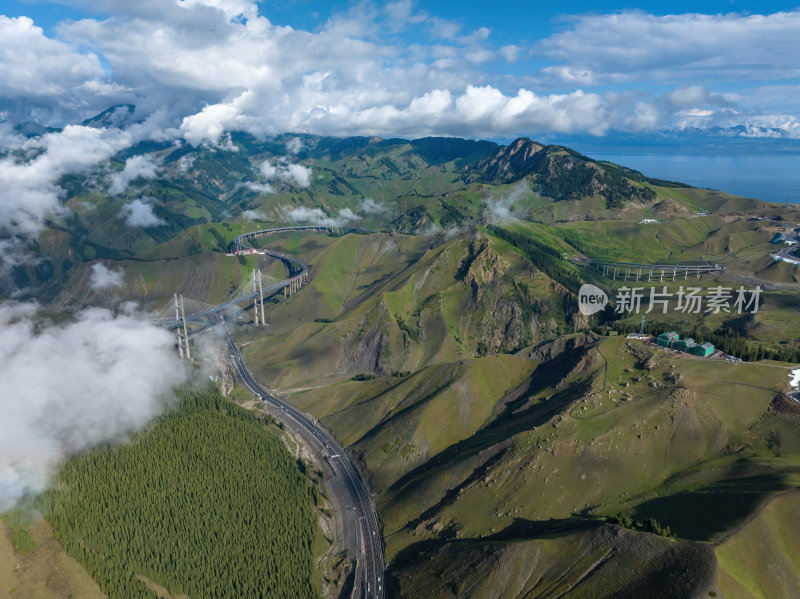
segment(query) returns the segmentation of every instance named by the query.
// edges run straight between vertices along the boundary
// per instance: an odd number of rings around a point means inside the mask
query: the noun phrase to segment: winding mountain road
[[[336,515],[339,546],[348,548],[350,558],[357,558],[352,596],[367,599],[383,599],[385,563],[379,522],[368,488],[347,452],[316,420],[280,399],[259,383],[252,374],[230,330],[225,339],[239,379],[246,388],[265,403],[268,411],[311,450],[321,463],[328,465],[325,485]],[[256,250],[245,243],[247,239],[278,233],[296,231],[329,232],[331,227],[284,227],[251,232],[236,237],[232,245],[233,253],[263,253],[282,260],[288,266],[291,277],[264,289],[264,294],[277,291],[307,276],[310,268],[308,264],[296,258],[268,250]],[[208,314],[217,313],[232,302],[226,302],[208,310]],[[366,230],[347,228],[340,231],[371,232]],[[248,299],[253,299],[258,294],[252,294]]]
[[[341,519],[342,529],[346,538],[338,542],[351,547],[350,557],[358,557],[355,575],[353,596],[380,599],[384,598],[383,577],[385,566],[378,519],[367,487],[354,465],[348,453],[313,419],[289,404],[284,402],[259,384],[252,375],[230,331],[228,331],[227,342],[238,377],[244,386],[266,403],[271,414],[296,436],[323,461],[328,464],[334,476],[325,478],[328,493],[337,510],[336,517]]]

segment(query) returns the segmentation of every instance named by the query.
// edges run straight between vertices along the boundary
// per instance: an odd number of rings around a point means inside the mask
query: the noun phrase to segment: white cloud
[[[795,10],[767,15],[747,15],[734,13],[709,15],[700,14],[656,15],[633,11],[617,13],[574,17],[565,31],[553,35],[539,43],[539,50],[571,69],[596,73],[597,78],[636,80],[647,79],[659,81],[726,79],[788,79],[800,76],[800,63],[795,59],[800,53],[800,11]]]
[[[309,185],[312,169],[299,164],[289,164],[287,167],[287,178],[290,180],[294,180],[300,187],[306,187]]]
[[[146,154],[133,156],[127,159],[123,170],[111,175],[111,182],[109,188],[110,193],[116,195],[120,195],[126,190],[130,183],[138,179],[152,179],[156,178],[158,174],[159,166],[154,156]]]
[[[385,8],[390,19],[389,28],[395,30],[400,29],[407,24],[417,24],[423,22],[430,17],[425,11],[414,12],[414,3],[410,0],[399,0],[399,1],[386,4]]]
[[[300,152],[304,148],[304,144],[302,138],[298,137],[293,137],[287,144],[287,151],[292,154],[296,154]]]
[[[541,74],[547,78],[551,77],[560,82],[566,83],[570,85],[579,85],[583,86],[594,85],[598,83],[596,74],[592,70],[583,68],[578,69],[568,66],[560,65],[542,68]]]
[[[518,45],[514,44],[510,44],[499,48],[498,52],[502,57],[505,61],[510,63],[515,62],[519,60],[522,49]]]
[[[252,120],[243,114],[242,110],[246,107],[254,93],[250,91],[245,91],[231,102],[209,105],[205,106],[200,112],[184,118],[180,126],[180,132],[183,138],[195,146],[205,143],[216,143],[227,130],[252,130]]]
[[[179,173],[184,175],[188,173],[192,168],[197,157],[197,155],[193,153],[189,154],[185,154],[179,158],[176,164],[176,169]]]
[[[63,191],[56,183],[64,174],[84,172],[113,155],[131,143],[131,135],[117,130],[97,129],[79,126],[69,126],[59,133],[51,133],[26,141],[22,147],[24,151],[34,153],[35,157],[21,163],[9,157],[0,159],[0,228],[15,234],[28,236],[37,234],[47,216],[63,214],[66,210],[61,204],[60,198]]]
[[[22,495],[41,492],[59,464],[70,455],[103,443],[119,439],[144,426],[162,411],[173,387],[185,382],[187,374],[173,351],[174,337],[166,332],[130,315],[114,316],[106,310],[92,309],[80,314],[76,321],[65,325],[42,327],[35,319],[35,305],[0,304],[0,360],[5,368],[0,381],[0,511],[10,508]]]
[[[109,268],[104,264],[99,262],[92,265],[90,283],[90,287],[95,291],[104,291],[120,287],[124,284],[124,272],[120,270],[114,270]]]
[[[437,17],[432,17],[430,20],[432,34],[437,37],[450,40],[455,39],[462,27],[461,23]]]
[[[501,137],[550,132],[588,132],[599,136],[611,129],[638,130],[679,126],[681,110],[732,100],[730,96],[708,92],[702,104],[679,97],[700,78],[705,81],[768,78],[782,79],[797,76],[799,10],[769,15],[651,15],[641,12],[584,15],[565,21],[564,30],[533,46],[526,42],[496,46],[487,27],[464,35],[458,22],[444,20],[419,9],[409,0],[387,4],[359,3],[335,15],[321,28],[311,32],[278,25],[258,13],[257,3],[247,0],[214,0],[174,2],[103,0],[103,12],[114,17],[62,22],[56,29],[59,40],[48,40],[37,28],[36,35],[69,53],[91,47],[108,62],[110,75],[88,73],[76,78],[82,87],[67,101],[59,101],[51,116],[87,111],[100,94],[124,94],[148,120],[136,126],[133,136],[172,139],[181,136],[193,145],[232,145],[225,132],[242,129],[259,137],[289,131],[327,135],[440,136]],[[635,88],[622,93],[587,89],[598,85],[644,80],[682,84],[672,101]],[[519,76],[485,68],[487,61],[516,61],[545,56],[553,63]],[[751,104],[742,115],[770,117],[797,114],[798,101],[791,95],[773,115],[760,109],[770,102],[751,93]],[[402,40],[397,34],[415,26],[420,36]],[[99,8],[88,0],[77,0],[96,12]],[[430,28],[433,39],[423,38]]]
[[[299,164],[290,164],[286,159],[282,159],[273,164],[269,160],[265,160],[260,167],[260,171],[264,178],[268,180],[280,180],[288,182],[293,182],[301,187],[305,187],[309,186],[312,169]]]
[[[504,196],[500,196],[493,194],[483,200],[489,219],[490,223],[498,225],[510,221],[519,220],[519,210],[516,203],[525,196],[529,196],[533,193],[528,183],[524,180],[517,183],[511,187],[508,194]]]
[[[262,211],[258,210],[246,210],[241,213],[243,217],[249,220],[256,220],[263,221],[268,220],[266,216]]]
[[[646,102],[636,102],[633,114],[625,120],[625,129],[631,131],[654,130],[662,121],[662,116],[657,107]]]
[[[378,202],[371,198],[363,198],[359,207],[359,211],[368,214],[376,214],[374,215],[386,214],[390,212],[390,208],[382,203]]]
[[[248,189],[257,193],[272,193],[274,190],[270,184],[266,183],[262,183],[256,182],[248,181],[241,184]]]
[[[289,210],[287,214],[287,218],[290,222],[314,224],[315,225],[336,227],[341,226],[345,226],[359,218],[351,209],[347,208],[341,210],[336,217],[328,216],[321,208],[310,208],[302,206]]]
[[[0,71],[3,75],[0,79],[0,97],[29,99],[33,97],[58,95],[70,93],[74,87],[83,84],[89,79],[103,76],[103,71],[97,56],[93,54],[80,54],[67,44],[46,37],[40,27],[35,26],[29,17],[10,18],[0,14],[0,38],[3,42],[0,46]]]
[[[131,227],[154,227],[164,224],[163,220],[156,216],[151,205],[137,198],[125,204],[120,211],[120,217],[125,219],[126,224]]]

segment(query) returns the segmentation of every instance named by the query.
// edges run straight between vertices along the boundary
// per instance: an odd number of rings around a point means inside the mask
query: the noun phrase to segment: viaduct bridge
[[[385,599],[384,579],[385,563],[380,525],[369,490],[349,454],[317,421],[281,399],[260,384],[253,376],[232,334],[227,332],[227,345],[238,377],[242,384],[264,403],[268,411],[296,436],[302,439],[319,460],[330,468],[330,476],[325,477],[325,485],[341,526],[341,537],[336,542],[347,549],[355,560],[351,598]],[[255,231],[237,236],[230,245],[230,255],[265,254],[281,260],[289,270],[289,278],[262,288],[260,273],[254,277],[253,288],[215,306],[190,301],[188,314],[184,297],[175,296],[175,315],[153,321],[156,326],[168,329],[178,329],[178,346],[180,354],[190,357],[187,322],[200,320],[221,312],[229,306],[254,300],[255,321],[264,323],[263,298],[282,290],[288,296],[300,289],[310,272],[310,265],[301,259],[267,249],[255,249],[247,243],[251,239],[288,232],[305,231],[337,235],[374,232],[366,229],[317,226],[288,226]]]

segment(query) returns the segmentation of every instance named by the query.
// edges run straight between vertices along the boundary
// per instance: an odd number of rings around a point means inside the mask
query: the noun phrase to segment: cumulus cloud
[[[293,182],[301,187],[305,187],[309,186],[312,169],[299,164],[291,164],[285,159],[281,159],[275,163],[265,160],[260,167],[260,171],[264,178],[268,180],[281,180],[289,183]]]
[[[58,24],[57,39],[49,39],[29,22],[13,22],[14,29],[35,37],[35,68],[45,68],[52,54],[77,55],[71,63],[84,65],[59,88],[72,90],[68,100],[49,90],[50,121],[70,112],[85,114],[103,93],[106,106],[113,95],[125,96],[147,120],[137,125],[140,134],[157,140],[181,137],[191,144],[235,148],[225,133],[239,129],[260,137],[289,131],[329,135],[506,137],[551,132],[604,134],[613,129],[637,131],[679,126],[683,109],[702,108],[718,100],[711,93],[701,104],[677,106],[682,100],[655,97],[650,82],[687,85],[696,81],[783,80],[797,76],[799,10],[766,15],[652,15],[640,11],[567,17],[560,31],[533,46],[526,42],[495,44],[488,28],[463,33],[460,23],[439,18],[403,0],[386,4],[358,3],[312,31],[278,25],[259,13],[257,2],[249,0],[198,0],[173,2],[104,0],[103,8],[112,18],[87,18]],[[754,104],[740,112],[739,126],[750,116],[781,122],[784,115],[797,116],[797,99],[774,114],[762,110],[767,101],[753,99]],[[537,63],[522,76],[486,68],[487,62],[533,60]],[[619,94],[597,86],[641,80],[642,88]],[[90,47],[111,66],[107,73],[91,65],[98,59],[85,49]],[[0,94],[0,111],[16,111],[14,103]],[[11,79],[24,77],[27,64],[19,60]],[[413,26],[418,34],[412,41],[397,36]],[[292,140],[287,153],[296,154],[299,143]],[[98,9],[86,1],[87,10]],[[717,112],[709,122],[717,124]]]
[[[290,222],[311,224],[322,226],[338,227],[345,226],[360,218],[350,209],[348,208],[341,209],[336,216],[330,216],[324,212],[321,208],[310,208],[301,206],[289,210],[287,214],[287,218]]]
[[[251,130],[255,127],[260,129],[260,124],[255,120],[244,113],[254,94],[248,90],[230,102],[219,103],[205,106],[200,112],[186,117],[182,121],[179,130],[183,138],[193,145],[197,146],[206,143],[216,144],[224,133],[231,130]]]
[[[593,14],[572,18],[567,29],[541,41],[538,49],[551,58],[581,72],[592,72],[597,79],[626,80],[646,79],[664,81],[708,79],[786,79],[800,76],[800,66],[795,59],[800,52],[800,11],[795,10],[768,15],[722,14],[684,14],[659,16],[636,11],[601,15]]]
[[[138,179],[153,179],[157,177],[159,170],[159,166],[154,155],[144,154],[146,155],[137,155],[127,159],[122,171],[115,173],[110,177],[111,181],[109,188],[110,193],[116,195],[122,194],[132,182]]]
[[[21,161],[8,157],[0,159],[0,228],[15,234],[28,236],[37,234],[46,217],[66,213],[60,199],[63,191],[56,183],[64,174],[84,172],[113,155],[131,143],[131,134],[119,130],[97,129],[79,126],[67,126],[62,132],[49,133],[25,142],[21,149],[34,157]]]
[[[165,224],[162,219],[156,216],[151,205],[138,198],[125,204],[120,211],[120,217],[125,219],[126,224],[131,227],[153,227]]]
[[[0,359],[5,367],[0,381],[0,511],[10,508],[22,496],[41,492],[60,463],[72,454],[125,436],[145,425],[162,411],[173,387],[185,381],[187,376],[173,350],[174,336],[130,315],[115,316],[104,309],[91,309],[81,314],[76,321],[64,325],[41,327],[35,322],[35,306],[8,303],[0,305]]]
[[[90,283],[90,287],[95,291],[104,291],[120,287],[124,284],[124,275],[123,271],[108,268],[105,264],[99,262],[92,265]]]
[[[80,54],[64,43],[46,37],[40,27],[36,27],[31,19],[27,17],[11,18],[0,15],[0,37],[4,42],[0,48],[0,68],[4,75],[0,81],[0,95],[7,97],[28,97],[68,92],[77,84],[81,84],[89,78],[102,75],[102,69],[96,54]]]

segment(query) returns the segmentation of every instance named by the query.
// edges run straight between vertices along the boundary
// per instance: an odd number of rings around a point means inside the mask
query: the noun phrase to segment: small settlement
[[[715,346],[709,342],[697,343],[691,338],[681,339],[678,333],[674,331],[671,331],[660,334],[656,339],[656,343],[661,346],[673,349],[701,357],[707,357],[713,354],[715,350]]]

